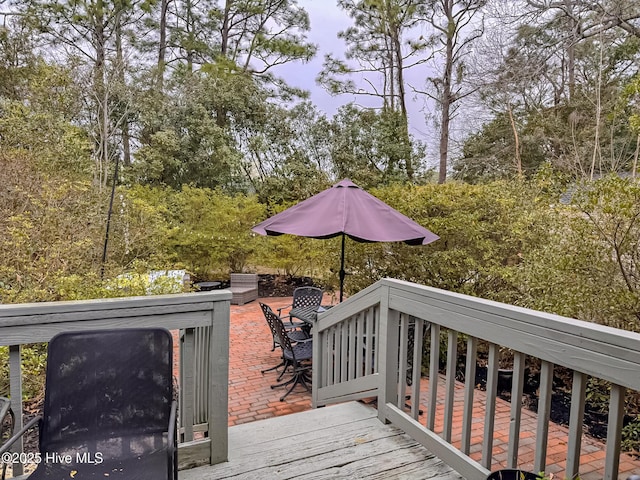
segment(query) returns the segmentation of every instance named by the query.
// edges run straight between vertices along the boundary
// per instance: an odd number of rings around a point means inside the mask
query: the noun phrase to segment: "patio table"
[[[292,309],[289,313],[290,317],[295,317],[311,326],[317,318],[317,314],[325,311],[332,306],[307,306],[305,307],[297,307]]]
[[[199,291],[206,292],[204,291],[209,291],[213,290],[217,288],[221,285],[221,282],[217,281],[207,281],[205,282],[198,282],[195,284],[199,289]]]

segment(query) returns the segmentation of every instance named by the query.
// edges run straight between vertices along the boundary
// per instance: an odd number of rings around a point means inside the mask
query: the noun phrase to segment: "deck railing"
[[[178,457],[179,468],[188,468],[198,465],[219,463],[227,460],[228,452],[227,422],[228,412],[229,321],[231,293],[226,291],[200,293],[30,304],[0,305],[0,346],[9,346],[9,371],[11,404],[14,412],[22,412],[21,345],[47,342],[57,333],[70,331],[141,327],[162,327],[176,332],[177,343],[173,346],[180,361],[178,378],[180,438]],[[22,427],[22,415],[16,415],[15,431]],[[14,476],[22,474],[22,465],[14,465]],[[12,450],[22,451],[22,443],[17,443]]]
[[[545,471],[554,366],[563,366],[573,371],[569,428],[566,456],[566,478],[576,478],[580,469],[580,457],[587,379],[593,377],[611,382],[605,464],[603,478],[610,480],[618,478],[621,433],[623,422],[626,389],[640,391],[640,335],[603,326],[391,279],[384,279],[319,316],[314,328],[313,406],[319,406],[342,401],[377,396],[379,419],[398,426],[466,478],[473,479],[486,478],[492,466],[500,347],[513,350],[513,370],[507,468],[518,468],[518,458],[525,365],[529,356],[540,360],[540,372],[534,471]],[[488,362],[482,439],[479,446],[476,438],[474,450],[481,449],[480,462],[471,459],[474,397],[478,344],[481,340],[488,345]],[[459,342],[466,342],[464,400],[462,410],[462,430],[452,439],[452,432]],[[437,411],[437,392],[441,354],[446,363],[444,408]],[[420,373],[428,365],[428,398],[420,398]],[[429,356],[423,365],[423,333],[428,330]],[[425,404],[424,421],[419,421],[419,403]],[[405,393],[411,396],[411,409],[405,407]]]

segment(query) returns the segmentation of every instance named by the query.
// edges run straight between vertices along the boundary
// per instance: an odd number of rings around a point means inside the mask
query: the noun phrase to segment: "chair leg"
[[[280,381],[287,371],[287,369],[291,366],[292,366],[290,361],[287,360],[283,360],[283,363],[284,367],[282,371],[278,377],[277,376],[277,381],[280,382]]]
[[[282,362],[277,365],[261,371],[261,374],[263,374],[270,371],[276,370],[282,366],[286,365]]]
[[[301,368],[299,369],[294,369],[294,373],[291,379],[284,383],[274,385],[270,388],[278,388],[276,387],[291,385],[287,391],[279,400],[282,401],[292,392],[296,385],[300,384],[304,386],[307,391],[312,391],[310,386],[311,380],[308,375],[308,368]]]
[[[287,396],[292,392],[296,385],[301,384],[303,384],[307,390],[308,391],[310,391],[310,389],[306,382],[301,374],[296,374],[293,380],[294,380],[286,393],[281,397],[280,396],[280,401],[284,401]]]
[[[282,377],[290,365],[290,362],[286,360],[282,359],[282,361],[277,365],[261,371],[261,374],[263,374],[270,371],[276,370],[281,367],[284,367],[277,380],[279,381]]]

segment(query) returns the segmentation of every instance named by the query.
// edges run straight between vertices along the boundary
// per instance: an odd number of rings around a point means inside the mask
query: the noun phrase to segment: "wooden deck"
[[[381,423],[377,418],[377,410],[356,402],[350,402],[295,414],[234,426],[229,429],[229,462],[179,472],[179,480],[244,479],[332,479],[336,478],[405,479],[462,479],[459,475],[419,444],[395,427]]]

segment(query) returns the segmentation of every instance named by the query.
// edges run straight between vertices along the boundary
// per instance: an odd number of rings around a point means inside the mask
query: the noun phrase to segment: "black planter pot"
[[[513,377],[513,370],[500,368],[498,371],[497,388],[498,392],[503,392],[510,391],[511,389]],[[479,366],[479,364],[476,368],[476,384],[480,383],[481,384],[486,385],[487,374],[488,366]]]
[[[505,469],[493,472],[487,477],[487,480],[541,480],[542,478],[537,474],[530,472],[523,471],[516,469]]]

